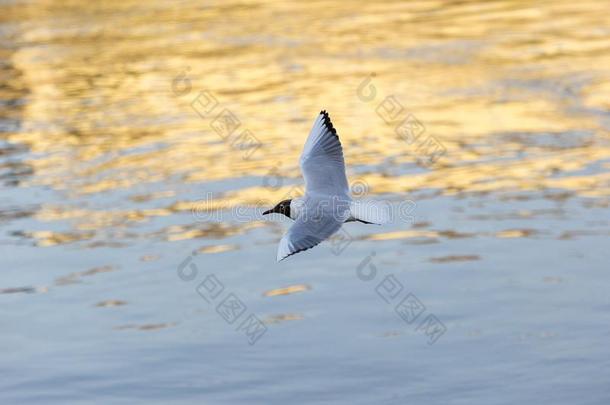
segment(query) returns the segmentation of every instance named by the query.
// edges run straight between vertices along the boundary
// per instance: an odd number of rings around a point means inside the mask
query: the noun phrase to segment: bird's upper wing
[[[330,199],[318,199],[306,196],[301,213],[279,243],[277,255],[277,261],[281,261],[287,257],[297,253],[311,248],[317,245],[340,229],[341,226],[349,214],[349,200],[336,201],[330,204]]]
[[[316,119],[304,147],[300,160],[300,164],[306,185],[306,192],[316,194],[349,196],[349,189],[345,171],[345,166],[342,148],[339,138],[327,112],[322,110]]]

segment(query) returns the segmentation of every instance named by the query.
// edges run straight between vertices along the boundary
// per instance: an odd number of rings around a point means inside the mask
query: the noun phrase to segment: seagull
[[[262,213],[264,215],[275,213],[282,214],[295,221],[280,241],[277,253],[277,262],[281,261],[292,255],[312,248],[338,231],[345,222],[360,222],[366,224],[383,224],[389,220],[388,208],[372,202],[352,201],[346,175],[342,146],[336,131],[327,112],[323,109],[316,118],[300,157],[300,166],[305,182],[305,192],[303,197],[284,200],[280,202],[273,208]]]

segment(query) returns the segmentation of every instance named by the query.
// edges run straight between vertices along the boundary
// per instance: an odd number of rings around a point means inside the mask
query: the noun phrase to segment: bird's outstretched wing
[[[306,185],[306,193],[315,194],[349,196],[349,189],[345,171],[345,166],[342,148],[339,138],[327,112],[323,109],[316,119],[304,147],[300,160],[300,164]]]
[[[340,229],[345,219],[345,212],[334,214],[330,213],[325,207],[321,207],[321,213],[316,213],[316,209],[313,204],[309,204],[308,215],[301,215],[293,224],[282,238],[278,246],[277,259],[278,262],[292,255],[311,248],[317,245]],[[309,212],[313,213],[310,216]]]

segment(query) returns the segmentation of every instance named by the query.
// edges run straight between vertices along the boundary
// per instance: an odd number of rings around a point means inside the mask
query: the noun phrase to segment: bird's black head
[[[263,212],[262,215],[266,215],[272,213],[277,213],[282,214],[290,218],[290,213],[291,213],[290,209],[291,199],[287,199],[289,200],[284,200],[277,204],[273,209]]]

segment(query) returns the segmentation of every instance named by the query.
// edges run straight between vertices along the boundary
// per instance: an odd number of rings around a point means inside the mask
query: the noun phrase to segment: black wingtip
[[[324,123],[327,128],[336,136],[337,136],[337,132],[332,123],[329,115],[326,110],[323,110],[319,113],[324,116],[323,117]]]
[[[283,261],[283,260],[296,254],[307,250],[311,249],[319,244],[319,243],[316,244],[311,246],[296,250],[296,251],[290,253],[278,261]]]

